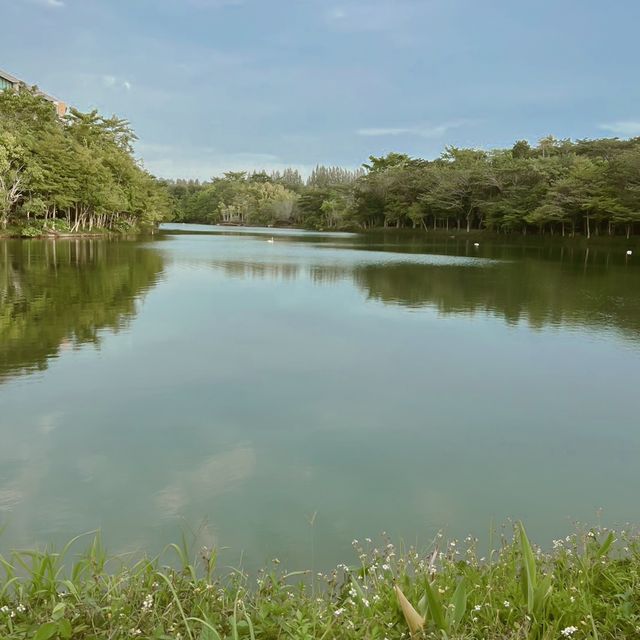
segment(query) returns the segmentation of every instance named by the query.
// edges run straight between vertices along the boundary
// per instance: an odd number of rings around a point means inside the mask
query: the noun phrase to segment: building
[[[30,86],[23,81],[0,69],[0,91],[8,89],[20,90],[20,88]],[[63,117],[67,111],[67,105],[63,102],[43,92],[38,90],[38,94],[53,104],[59,117]]]

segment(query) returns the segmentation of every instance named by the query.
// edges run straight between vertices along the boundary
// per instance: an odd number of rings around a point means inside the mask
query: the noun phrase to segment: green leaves
[[[57,634],[58,628],[58,624],[54,622],[49,622],[40,626],[37,631],[34,637],[34,640],[48,640]]]
[[[524,598],[526,602],[527,612],[533,616],[539,617],[546,602],[551,592],[552,585],[550,576],[539,579],[536,564],[535,556],[525,530],[524,525],[520,522],[518,528],[521,556],[522,554],[521,584]]]

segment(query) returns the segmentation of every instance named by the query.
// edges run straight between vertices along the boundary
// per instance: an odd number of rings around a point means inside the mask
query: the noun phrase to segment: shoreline
[[[486,640],[568,638],[576,640],[617,637],[636,637],[640,630],[640,601],[635,594],[640,590],[640,534],[595,527],[553,541],[549,552],[531,544],[521,523],[515,523],[512,536],[501,535],[499,547],[481,557],[477,539],[445,540],[439,535],[427,549],[397,547],[390,539],[353,541],[354,564],[342,564],[325,572],[280,569],[278,559],[252,577],[239,568],[217,572],[217,550],[204,547],[193,553],[186,544],[167,546],[163,557],[128,560],[106,555],[99,533],[81,554],[71,561],[71,549],[83,537],[75,538],[60,552],[16,551],[4,556],[0,571],[0,635],[4,638],[151,638],[171,640],[239,638],[371,638],[393,640],[412,638],[482,638]],[[165,556],[174,564],[163,564]]]
[[[212,224],[199,222],[176,222],[172,221],[163,224],[184,225],[196,225],[204,227],[244,230],[254,229],[266,232],[273,231],[300,231],[330,235],[337,234],[353,234],[365,237],[390,236],[394,235],[404,238],[447,240],[455,240],[459,241],[484,239],[493,243],[498,242],[521,244],[525,244],[537,242],[552,245],[590,246],[612,244],[617,244],[633,247],[640,247],[640,236],[632,236],[628,239],[622,235],[593,235],[589,238],[582,234],[567,235],[563,236],[559,234],[539,234],[533,233],[525,235],[517,233],[499,233],[488,230],[473,229],[468,232],[464,230],[448,230],[441,229],[431,230],[403,228],[381,227],[366,230],[349,228],[341,229],[316,229],[299,226],[283,226],[279,227]],[[192,233],[207,233],[205,230],[193,230]],[[162,232],[171,232],[160,227],[157,229]],[[190,230],[174,230],[189,234]]]

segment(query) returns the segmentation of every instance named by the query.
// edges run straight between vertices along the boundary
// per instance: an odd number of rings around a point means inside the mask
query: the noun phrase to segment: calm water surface
[[[627,259],[624,245],[590,249],[482,242],[478,249],[463,237],[437,241],[391,234],[372,237],[180,226],[147,240],[0,241],[0,525],[5,525],[0,550],[46,543],[58,544],[81,532],[100,527],[110,551],[144,549],[154,553],[186,531],[198,530],[200,543],[225,547],[221,561],[255,567],[277,555],[291,568],[352,560],[350,540],[387,532],[396,538],[425,543],[442,527],[452,535],[487,534],[492,523],[523,517],[533,537],[544,542],[570,531],[574,520],[605,523],[640,522],[640,410],[640,252]]]

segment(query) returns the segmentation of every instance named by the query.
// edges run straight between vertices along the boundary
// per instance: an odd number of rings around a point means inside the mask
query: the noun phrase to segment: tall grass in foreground
[[[192,558],[186,544],[169,546],[181,568],[164,567],[158,559],[144,559],[134,563],[107,557],[98,535],[83,556],[70,560],[70,544],[60,552],[16,551],[0,559],[0,638],[112,639],[137,638],[207,640],[338,638],[396,639],[409,637],[484,639],[585,639],[640,638],[640,536],[597,529],[555,541],[549,553],[531,545],[522,525],[515,526],[514,536],[486,557],[479,557],[476,539],[446,541],[439,536],[429,550],[397,549],[390,540],[353,542],[358,561],[354,566],[340,565],[328,574],[284,573],[275,564],[252,578],[233,569],[224,577],[217,577],[215,552],[205,549]]]

